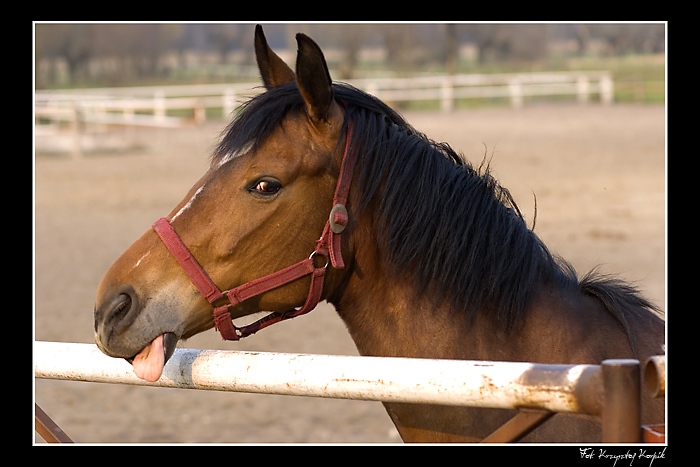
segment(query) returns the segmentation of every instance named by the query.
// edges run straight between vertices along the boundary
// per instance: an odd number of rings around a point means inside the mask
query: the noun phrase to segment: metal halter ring
[[[325,269],[327,269],[328,265],[329,265],[330,261],[329,257],[325,255],[321,255],[325,257],[326,261],[325,265],[322,267]],[[319,253],[315,251],[310,254],[309,259],[313,260],[314,257],[319,254]],[[314,266],[315,268],[315,263]]]

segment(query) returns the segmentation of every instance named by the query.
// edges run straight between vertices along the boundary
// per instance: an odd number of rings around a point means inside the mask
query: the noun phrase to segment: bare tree
[[[355,69],[358,63],[360,50],[367,44],[369,39],[372,37],[375,26],[371,24],[331,24],[327,25],[317,25],[313,33],[319,35],[319,39],[332,46],[338,48],[340,54],[338,68],[338,79],[352,79],[355,73]]]
[[[446,72],[451,75],[456,74],[459,49],[457,34],[457,26],[454,24],[445,24],[445,40],[446,62]]]
[[[594,24],[590,26],[591,31],[591,35],[597,39],[604,41],[607,47],[606,54],[613,55],[617,55],[635,52],[638,53],[663,51],[665,46],[665,25],[660,23],[652,23],[622,24],[606,23],[604,24]]]
[[[37,60],[44,58],[51,61],[55,61],[62,57],[67,66],[68,79],[73,82],[78,76],[85,72],[86,67],[93,54],[92,45],[94,41],[94,31],[90,24],[42,24],[35,27],[36,37],[36,52]]]
[[[386,24],[380,26],[380,30],[384,39],[387,56],[387,63],[394,68],[403,69],[409,66],[412,58],[410,53],[411,47],[415,36],[412,33],[411,28],[406,25],[396,24]]]
[[[240,42],[242,33],[240,25],[232,24],[213,24],[210,29],[210,36],[219,57],[219,63],[224,64],[228,63],[228,53],[232,47]]]
[[[491,61],[505,61],[536,60],[546,56],[547,48],[547,25],[543,24],[474,24],[466,26],[472,39],[477,46],[478,54],[478,60],[481,64]]]

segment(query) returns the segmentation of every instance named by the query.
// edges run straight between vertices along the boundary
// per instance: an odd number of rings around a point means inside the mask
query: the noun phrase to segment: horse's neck
[[[411,289],[398,278],[392,281],[365,263],[364,267],[354,264],[346,285],[334,303],[361,355],[425,358],[558,363],[586,363],[599,364],[604,358],[631,357],[631,351],[623,329],[596,299],[582,297],[572,293],[546,289],[539,290],[519,327],[512,333],[505,332],[484,313],[477,313],[469,324],[450,311],[448,305],[436,307],[428,296],[416,298]],[[483,439],[515,414],[503,410],[384,402],[384,406],[404,441],[411,442],[474,442]],[[588,420],[557,417],[531,435],[530,441],[600,442],[599,425]]]
[[[449,299],[442,305],[436,305],[434,300],[428,295],[417,297],[414,291],[415,287],[383,270],[381,261],[365,251],[354,258],[350,266],[349,277],[341,295],[332,302],[345,324],[361,355],[449,359],[490,359],[493,355],[488,344],[498,338],[497,329],[486,320],[477,318],[469,327],[463,318],[449,311]]]
[[[583,297],[577,294],[544,288],[538,292],[520,324],[512,333],[504,331],[487,313],[477,313],[471,321],[449,310],[449,300],[445,300],[443,305],[435,305],[436,301],[428,295],[417,298],[409,285],[402,283],[401,279],[388,280],[386,274],[366,268],[359,274],[353,273],[342,296],[335,305],[359,351],[363,355],[505,361],[528,361],[546,363],[598,363],[605,358],[633,357],[624,330],[596,299]],[[590,336],[607,334],[605,341],[597,341]]]
[[[355,256],[348,262],[348,270],[332,299],[361,355],[425,358],[558,363],[585,363],[598,364],[605,358],[632,358],[629,342],[622,327],[597,299],[582,296],[578,293],[538,286],[531,303],[514,333],[507,333],[485,313],[476,313],[470,323],[449,310],[449,299],[441,306],[428,294],[416,298],[412,286],[383,270],[372,248],[355,249]],[[484,438],[513,415],[507,411],[466,407],[393,403],[385,402],[384,406],[404,441],[431,442],[473,442]],[[574,419],[562,416],[557,417],[534,432],[530,441],[600,442],[600,426],[586,419]],[[663,420],[663,407],[658,407],[656,418],[647,420]]]
[[[460,333],[456,326],[450,324],[445,315],[438,310],[430,310],[426,304],[411,300],[411,295],[403,292],[401,287],[387,287],[386,283],[375,282],[362,287],[363,291],[355,295],[349,286],[340,303],[336,307],[361,355],[437,358],[460,358],[455,353]]]

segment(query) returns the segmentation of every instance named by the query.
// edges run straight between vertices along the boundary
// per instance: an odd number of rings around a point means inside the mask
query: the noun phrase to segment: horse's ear
[[[294,73],[291,69],[269,46],[266,39],[261,25],[256,25],[255,32],[255,39],[254,43],[257,62],[264,85],[268,90],[278,85],[295,81],[296,78]]]
[[[328,120],[330,110],[333,102],[332,82],[324,56],[319,46],[307,36],[301,33],[296,35],[298,46],[298,52],[296,66],[297,85],[307,105],[308,114],[314,122]]]

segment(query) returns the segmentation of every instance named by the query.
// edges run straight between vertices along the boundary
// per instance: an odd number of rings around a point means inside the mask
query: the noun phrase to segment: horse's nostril
[[[112,328],[116,326],[129,326],[129,321],[135,319],[136,313],[131,313],[136,305],[136,296],[130,288],[126,290],[122,288],[121,293],[116,294],[112,300],[108,301],[95,310],[95,327],[96,333],[101,325]]]
[[[131,315],[131,321],[135,318],[135,314],[129,312],[132,311],[134,302],[130,293],[121,293],[115,297],[115,299],[111,302],[105,318],[105,324],[111,327],[120,326],[127,326],[131,324],[129,318]]]
[[[110,318],[118,320],[122,319],[129,311],[131,307],[132,301],[131,297],[127,294],[120,294],[117,298],[114,303],[115,306]]]

